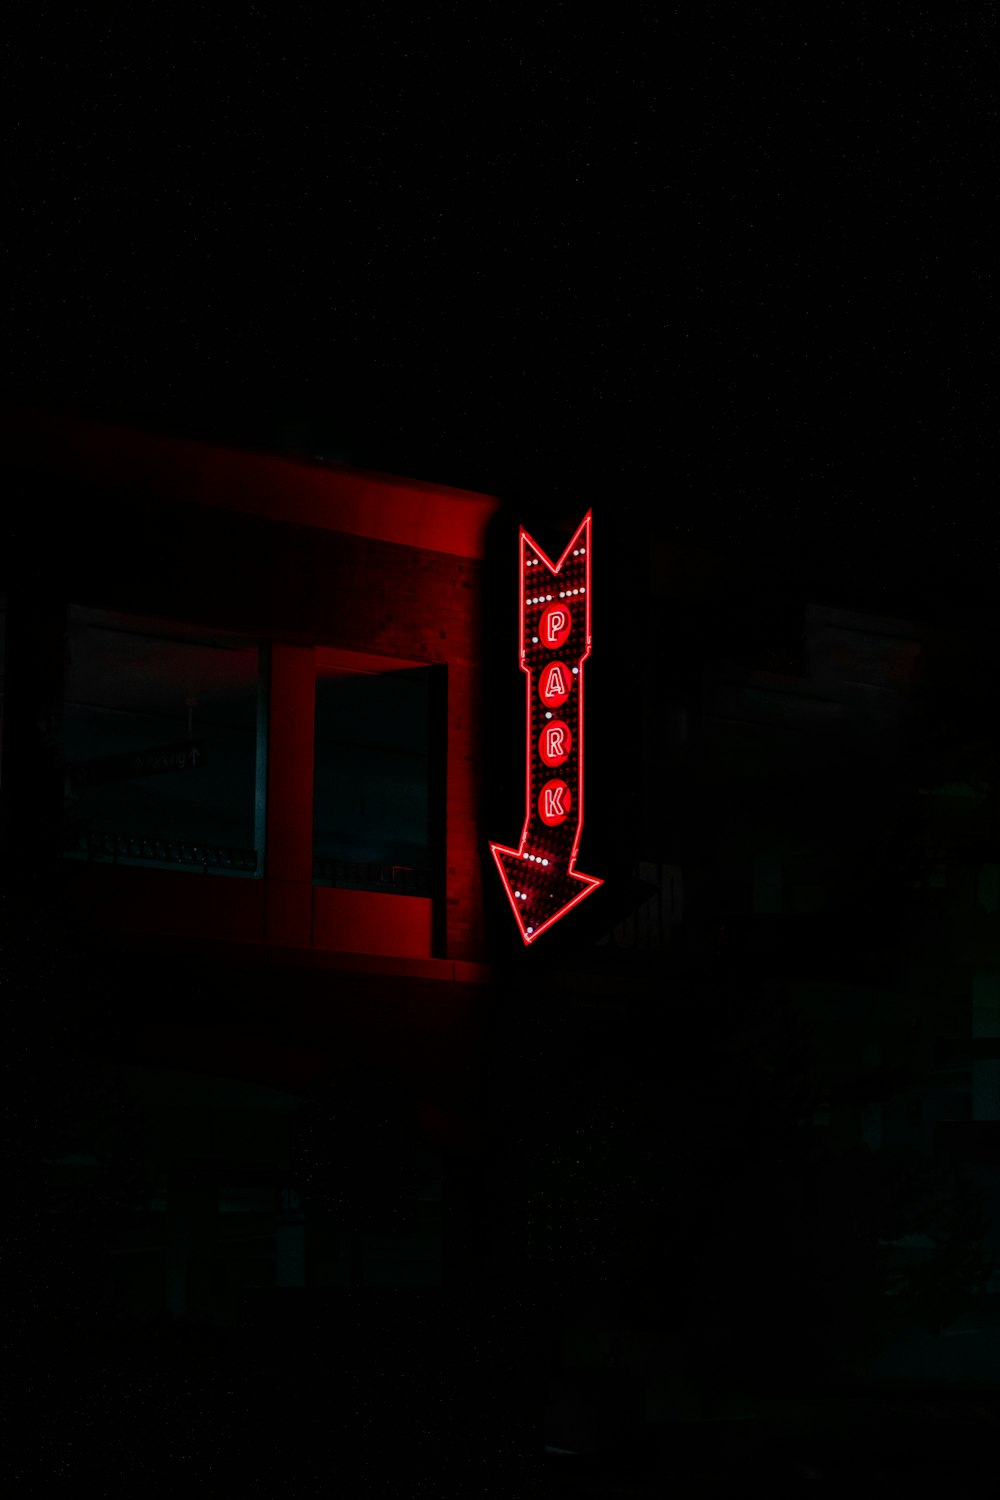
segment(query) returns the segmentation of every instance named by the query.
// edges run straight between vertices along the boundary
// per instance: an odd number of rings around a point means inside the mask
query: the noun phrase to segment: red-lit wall
[[[397,665],[442,664],[447,668],[447,703],[443,752],[446,757],[444,958],[478,960],[483,950],[481,852],[483,845],[477,823],[479,740],[479,629],[480,565],[477,560],[419,552],[389,543],[325,534],[319,538],[300,534],[290,541],[275,581],[277,613],[299,637],[335,643],[340,653],[351,652],[360,667],[374,654]],[[311,885],[311,799],[314,680],[329,653],[324,647],[278,643],[273,652],[269,768],[268,875],[272,880]],[[281,918],[282,939],[270,922],[278,897],[269,902],[269,940],[307,941],[307,902],[299,900],[297,920],[288,904]]]
[[[265,880],[231,881],[162,871],[119,870],[121,902],[97,901],[92,918],[118,925],[212,930],[281,946],[358,948],[362,932],[373,953],[476,962],[483,957],[481,834],[477,824],[480,707],[478,693],[481,560],[495,500],[431,484],[243,452],[45,415],[0,424],[7,459],[21,466],[38,496],[33,513],[43,516],[46,492],[60,507],[59,529],[69,601],[164,621],[182,619],[272,642]],[[426,900],[349,892],[356,913],[345,926],[344,895],[312,887],[313,724],[316,675],[343,653],[374,668],[440,664],[447,675],[445,722],[437,737],[437,754],[444,757],[445,910],[431,921]],[[144,922],[142,892],[159,891]],[[130,540],[125,568],[115,537]],[[386,921],[387,901],[405,903]]]

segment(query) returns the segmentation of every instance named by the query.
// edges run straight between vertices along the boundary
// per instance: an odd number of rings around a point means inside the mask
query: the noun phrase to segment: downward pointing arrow
[[[601,884],[601,879],[576,871],[575,864],[583,823],[584,665],[591,651],[591,516],[589,511],[556,564],[521,527],[519,538],[520,570],[520,666],[526,677],[526,813],[518,848],[490,842],[490,847],[524,942],[530,944]]]
[[[602,883],[601,879],[575,871],[571,860],[562,860],[546,868],[533,865],[529,870],[523,853],[491,842],[490,846],[525,943],[530,944]]]

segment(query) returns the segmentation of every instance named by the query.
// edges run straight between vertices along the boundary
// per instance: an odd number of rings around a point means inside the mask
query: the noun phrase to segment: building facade
[[[131,1310],[232,1318],[242,1294],[254,1288],[358,1284],[438,1285],[445,1259],[442,1199],[445,1155],[460,1167],[475,1133],[475,1034],[487,989],[478,804],[480,571],[495,499],[442,487],[50,416],[20,414],[4,434],[12,529],[6,550],[3,790],[7,861],[26,870],[58,853],[59,875],[45,886],[82,967],[79,1015],[95,1068],[126,1079],[146,1137],[143,1223],[117,1245],[111,1300]],[[316,1154],[315,1116],[351,1136],[358,1214],[330,1186],[342,1163]],[[97,1170],[85,1140],[57,1157],[67,1191]],[[396,1218],[362,1211],[407,1163]]]
[[[430,484],[50,416],[21,414],[6,421],[2,803],[7,867],[43,881],[68,945],[76,1062],[52,1082],[70,1103],[49,1164],[58,1193],[83,1195],[115,1159],[128,1201],[95,1284],[111,1310],[223,1320],[347,1288],[461,1288],[485,1272],[517,1285],[565,1255],[567,1287],[543,1363],[555,1382],[607,1388],[607,1350],[621,1363],[631,1335],[578,1257],[616,1213],[601,1112],[656,1102],[635,1157],[664,1163],[657,1188],[671,1197],[681,1135],[704,1164],[722,1120],[734,1140],[766,1088],[756,1076],[722,1102],[701,1084],[730,1088],[725,1039],[703,1013],[768,995],[798,1019],[816,1092],[808,1127],[831,1160],[905,1153],[955,1164],[982,1189],[988,1246],[1000,1252],[1000,964],[995,763],[997,621],[988,609],[950,603],[911,613],[859,599],[851,581],[783,573],[780,564],[699,550],[655,533],[639,563],[598,511],[585,868],[605,879],[602,890],[530,952],[520,944],[488,853],[488,840],[514,837],[523,805],[521,695],[512,640],[498,641],[484,616],[499,592],[514,602],[515,550],[489,572],[499,501]],[[634,1356],[648,1416],[678,1411],[678,1377],[662,1347]],[[882,1246],[904,1278],[936,1249],[923,1229]],[[484,693],[483,680],[505,671],[511,692]]]

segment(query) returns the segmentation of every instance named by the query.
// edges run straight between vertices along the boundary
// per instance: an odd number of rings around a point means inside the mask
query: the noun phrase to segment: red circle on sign
[[[572,734],[567,724],[561,720],[552,720],[543,728],[538,741],[538,754],[546,766],[555,767],[562,765],[567,759],[572,749]]]
[[[538,799],[538,812],[543,822],[550,827],[559,825],[564,821],[571,811],[572,800],[569,788],[563,780],[552,779],[541,788]]]
[[[566,665],[559,660],[544,666],[541,671],[539,685],[539,696],[546,707],[557,707],[562,705],[568,697],[572,686],[572,676]]]
[[[548,649],[558,649],[566,642],[572,629],[572,616],[568,605],[563,602],[549,604],[543,611],[539,619],[538,632],[541,643]]]

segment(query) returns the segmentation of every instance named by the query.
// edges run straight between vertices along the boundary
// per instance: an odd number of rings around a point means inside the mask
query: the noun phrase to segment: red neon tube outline
[[[592,650],[591,613],[591,555],[592,513],[589,509],[555,564],[522,525],[519,530],[519,664],[526,677],[526,752],[525,775],[526,797],[525,816],[519,843],[516,849],[490,842],[490,848],[517,922],[523,942],[529,946],[603,882],[600,878],[577,872],[575,866],[584,819],[584,665]],[[583,651],[577,656],[566,655],[576,661],[575,686],[577,693],[576,716],[576,786],[571,810],[574,821],[574,833],[564,872],[554,867],[551,878],[578,883],[582,887],[561,904],[558,910],[529,928],[504,863],[504,858],[523,861],[534,821],[532,778],[532,761],[534,742],[532,723],[534,672],[526,660],[527,555],[529,549],[554,579],[558,578],[566,561],[579,546],[583,538],[584,579],[583,594],[584,616]]]

